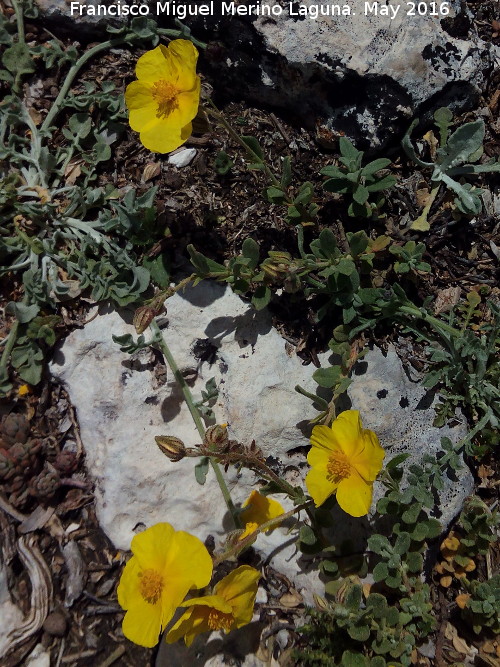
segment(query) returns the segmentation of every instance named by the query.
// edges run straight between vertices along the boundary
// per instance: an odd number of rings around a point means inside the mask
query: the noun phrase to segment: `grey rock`
[[[350,7],[350,15],[319,16],[316,21],[309,12],[307,17],[297,15],[299,4],[310,12],[316,8],[331,9],[336,3],[318,3],[313,0],[303,0],[299,3],[280,3],[276,0],[263,3],[249,3],[261,7],[261,13],[244,16],[221,14],[221,3],[215,1],[213,15],[180,17],[191,29],[193,34],[211,42],[205,54],[204,67],[217,82],[217,92],[230,91],[231,99],[238,95],[253,103],[269,105],[297,118],[308,127],[318,125],[320,138],[329,145],[341,131],[364,147],[381,148],[406,129],[412,116],[425,110],[426,120],[437,106],[450,105],[456,110],[472,107],[479,98],[481,88],[500,49],[477,38],[467,8],[460,0],[436,4],[449,7],[449,15],[408,16],[410,5],[404,0],[395,0],[389,4],[348,0],[339,7]],[[70,9],[64,0],[37,0],[45,15],[65,20],[70,29],[93,30],[109,22],[124,23],[126,17],[69,16]],[[149,17],[164,22],[174,20],[165,13],[158,17],[156,3],[151,1]],[[376,6],[383,11],[397,11],[395,18],[364,11],[365,5]],[[262,15],[264,6],[280,12],[277,16]],[[107,1],[98,5],[114,4]]]
[[[376,432],[382,445],[386,451],[386,462],[398,454],[404,453],[410,455],[403,467],[420,463],[423,453],[434,455],[441,451],[441,437],[449,437],[454,444],[464,437],[467,431],[465,419],[460,415],[455,426],[438,428],[432,425],[435,415],[434,405],[438,401],[437,396],[427,390],[417,381],[410,379],[404,369],[394,347],[390,344],[386,355],[378,348],[371,350],[355,369],[355,380],[347,391],[354,407],[361,411],[364,428],[369,428]],[[469,468],[465,465],[456,473],[457,479],[444,478],[444,489],[439,492],[439,518],[444,530],[460,511],[466,497],[473,492],[474,480]]]

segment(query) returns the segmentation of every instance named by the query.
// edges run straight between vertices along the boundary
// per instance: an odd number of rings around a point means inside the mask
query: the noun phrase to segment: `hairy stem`
[[[174,376],[180,387],[194,423],[203,442],[205,434],[205,428],[200,416],[199,412],[195,405],[190,389],[181,373],[169,348],[158,326],[157,322],[153,320],[150,325],[150,328]],[[241,526],[238,516],[236,508],[233,503],[228,489],[219,466],[211,457],[210,461],[227,507],[237,528]]]

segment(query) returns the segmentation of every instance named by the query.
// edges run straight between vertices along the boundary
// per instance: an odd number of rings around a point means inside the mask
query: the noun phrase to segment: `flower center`
[[[163,578],[160,573],[153,569],[147,569],[139,574],[140,579],[139,588],[140,593],[144,600],[150,604],[156,604],[161,596],[164,584]]]
[[[346,455],[342,452],[335,451],[330,455],[327,466],[327,480],[333,483],[337,483],[343,479],[348,478],[351,474],[351,465]]]
[[[209,613],[208,618],[208,625],[211,630],[218,630],[222,629],[229,633],[232,626],[234,619],[231,613],[227,614],[220,611],[212,608]]]
[[[152,87],[152,93],[153,99],[158,103],[157,115],[158,117],[167,116],[175,109],[178,107],[178,102],[177,98],[179,91],[172,83],[163,79],[154,83]]]

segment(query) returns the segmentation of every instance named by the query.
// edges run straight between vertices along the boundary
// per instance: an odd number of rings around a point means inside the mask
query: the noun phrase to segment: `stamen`
[[[329,482],[336,483],[351,476],[351,465],[346,455],[342,452],[333,452],[329,458],[327,466],[327,478]]]
[[[209,613],[208,618],[208,625],[211,630],[218,630],[222,629],[229,633],[232,626],[234,619],[232,614],[227,614],[220,611],[212,608]]]
[[[158,105],[157,114],[158,117],[167,116],[175,109],[178,107],[178,102],[177,98],[179,91],[172,83],[163,79],[154,83],[152,87],[152,96]]]
[[[140,573],[139,591],[144,600],[150,604],[156,604],[160,599],[164,584],[163,578],[160,573],[153,569],[147,569]]]

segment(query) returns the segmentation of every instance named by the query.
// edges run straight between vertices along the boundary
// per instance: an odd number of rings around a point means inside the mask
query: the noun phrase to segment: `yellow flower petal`
[[[332,434],[332,428],[324,425],[318,425],[313,428],[311,436],[311,442],[312,446],[330,452],[334,448],[338,448],[337,444],[334,440]]]
[[[187,611],[174,625],[167,635],[166,642],[172,643],[183,637],[187,646],[191,644],[196,635],[211,630],[219,629],[228,632],[234,628],[239,628],[251,621],[260,574],[256,569],[245,565],[236,569],[215,585],[213,595],[190,599],[182,604],[183,607],[189,607]]]
[[[154,152],[163,153],[167,153],[173,151],[187,141],[192,131],[192,127],[191,123],[182,128],[178,127],[170,127],[164,123],[160,123],[149,127],[140,133],[140,139],[142,144],[148,149]]]
[[[372,489],[371,484],[376,478],[381,469],[385,453],[375,433],[362,427],[359,411],[349,410],[340,414],[330,428],[323,426],[314,427],[311,437],[311,447],[307,459],[312,468],[306,477],[306,486],[316,505],[319,506],[336,491],[338,504],[347,512],[355,516],[367,515],[372,499]]]
[[[246,565],[239,567],[228,575],[217,584],[214,589],[214,593],[223,597],[232,606],[235,619],[235,627],[240,627],[250,622],[253,614],[253,608],[258,587],[258,582],[261,575],[256,569]]]
[[[166,642],[170,644],[175,642],[184,637],[185,644],[189,647],[192,643],[197,635],[211,630],[209,623],[209,617],[210,609],[206,607],[190,607],[178,620],[166,635]]]
[[[320,446],[312,446],[308,453],[307,461],[310,466],[320,468],[324,470],[325,474],[327,469],[328,462],[333,450],[328,450]]]
[[[168,49],[171,59],[177,70],[177,77],[176,82],[180,90],[185,91],[191,91],[195,86],[196,78],[199,84],[199,77],[196,76],[196,66],[198,58],[198,51],[190,40],[174,40],[169,45]]]
[[[244,524],[256,524],[259,526],[274,518],[283,514],[284,510],[281,504],[277,501],[254,490],[250,494],[241,507],[245,508],[241,513],[240,517]]]
[[[367,481],[374,481],[382,468],[383,461],[385,457],[385,452],[379,443],[378,438],[375,433],[366,429],[362,429],[362,438],[363,448],[359,450],[351,460],[352,464],[360,475]]]
[[[331,429],[333,442],[350,458],[355,455],[362,449],[361,434],[361,430],[362,426],[359,411],[355,410],[349,410],[340,414],[333,423]]]
[[[353,471],[353,474],[339,483],[336,496],[339,506],[347,513],[354,517],[359,517],[367,515],[371,505],[373,492],[372,485],[364,481],[360,475]]]
[[[306,476],[305,482],[309,495],[313,498],[316,508],[321,505],[337,490],[338,484],[332,482],[327,479],[326,470],[315,467],[310,470]]]
[[[122,623],[122,631],[126,638],[139,645],[149,648],[155,647],[159,640],[159,635],[162,629],[161,616],[161,604],[151,606],[141,598],[127,611]]]
[[[169,79],[177,74],[173,69],[168,53],[168,49],[163,45],[159,45],[154,49],[147,52],[138,59],[136,66],[136,76],[140,81],[153,83],[161,79]]]
[[[132,129],[140,133],[140,139],[144,146],[150,150],[162,153],[171,152],[183,144],[189,137],[192,131],[192,121],[198,111],[200,96],[200,77],[196,74],[197,50],[189,40],[174,40],[168,47],[160,46],[148,52],[139,58],[136,69],[137,80],[127,86],[125,100],[130,113],[129,122]]]
[[[169,622],[190,589],[207,585],[211,577],[213,565],[212,560],[206,548],[198,538],[182,531],[176,531],[169,523],[159,523],[133,537],[131,548],[133,555],[124,568],[117,591],[119,604],[127,611],[123,623],[123,631],[126,637],[142,646],[153,646],[157,643],[159,633]]]
[[[140,568],[145,569],[153,568],[163,571],[166,560],[166,551],[170,546],[175,533],[174,527],[167,523],[158,523],[133,536],[131,544],[131,550]]]

